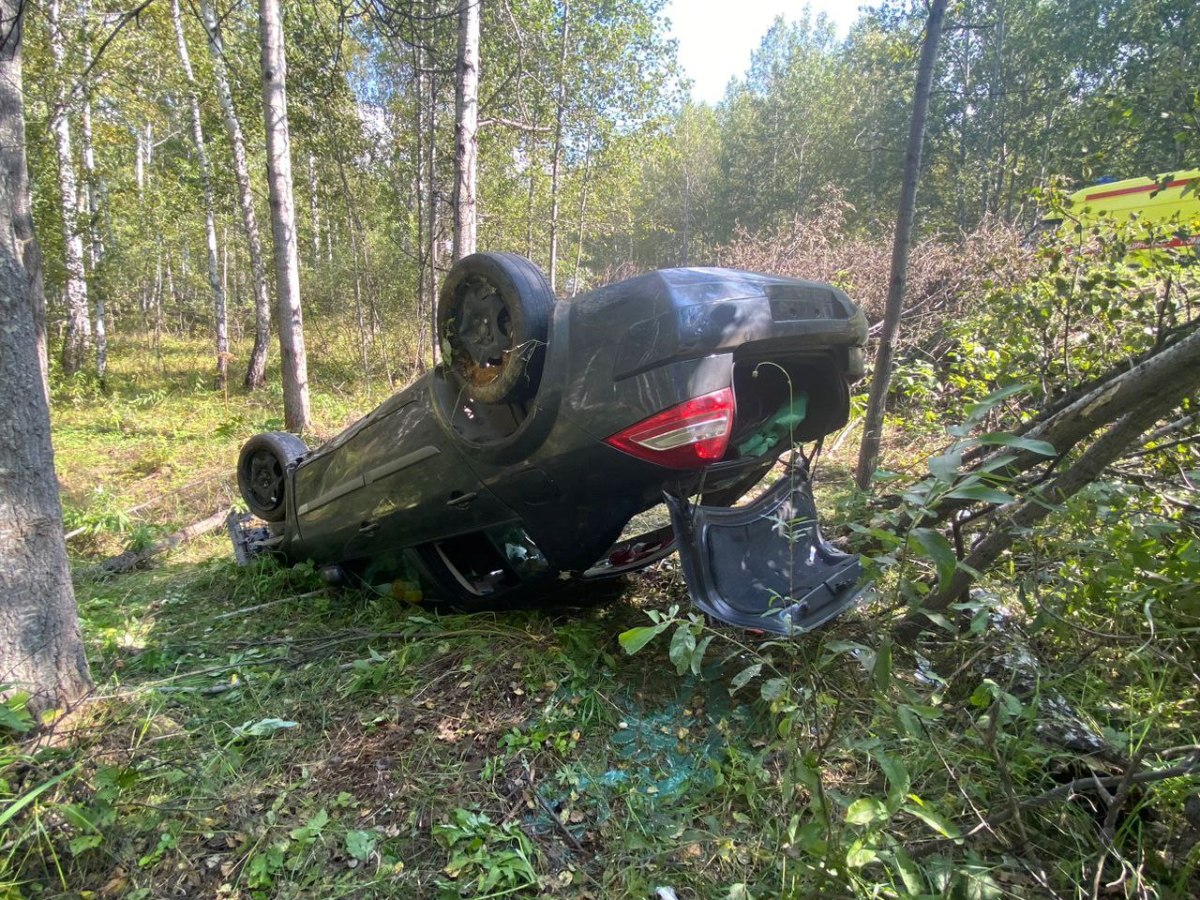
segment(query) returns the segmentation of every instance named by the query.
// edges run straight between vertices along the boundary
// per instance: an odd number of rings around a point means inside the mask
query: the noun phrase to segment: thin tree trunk
[[[439,224],[437,192],[437,78],[434,69],[435,62],[431,38],[426,48],[426,66],[429,71],[427,79],[428,97],[428,110],[426,150],[429,212],[428,210],[428,262],[429,278],[427,288],[427,306],[429,317],[430,338],[432,362],[436,366],[440,353],[436,319],[437,296],[438,234]],[[428,11],[431,18],[436,12],[436,0],[428,0]]]
[[[416,220],[417,227],[416,244],[417,272],[416,295],[416,344],[413,363],[418,373],[424,369],[424,342],[427,331],[425,327],[426,317],[425,312],[427,257],[427,243],[425,239],[427,206],[424,200],[426,183],[424,143],[425,139],[423,110],[425,93],[424,88],[425,75],[415,46],[412,50],[412,63],[417,72],[413,122],[415,151],[415,188],[413,196],[417,199]]]
[[[559,178],[561,161],[563,124],[566,102],[566,61],[568,52],[570,0],[564,0],[562,25],[554,143],[551,167],[551,202],[549,280],[552,291],[557,291],[558,222],[559,204]]]
[[[95,315],[94,328],[97,375],[101,382],[105,380],[107,365],[107,328],[104,292],[99,280],[99,267],[104,254],[103,239],[99,224],[100,208],[92,133],[92,110],[90,89],[85,89],[82,100],[81,121],[81,133],[85,182],[85,205],[89,236],[88,265],[89,275],[89,294],[93,298]],[[84,57],[85,68],[89,68],[92,61],[89,37],[85,34],[84,39],[87,50]],[[90,4],[84,2],[81,15],[86,19]]]
[[[869,487],[878,463],[884,414],[907,278],[908,253],[915,216],[915,204],[934,67],[947,0],[932,0],[921,52],[915,90],[913,112],[906,154],[906,162],[895,232],[889,287],[882,329],[865,417],[864,430],[856,474],[856,481],[860,489],[865,490]]]
[[[459,15],[457,70],[456,85],[455,163],[453,259],[456,261],[476,251],[477,223],[478,96],[480,73],[480,7],[482,0],[461,0]]]
[[[65,51],[60,19],[60,0],[51,0],[47,9],[50,28],[50,45],[60,86],[55,107],[51,114],[51,129],[54,135],[61,202],[65,278],[64,293],[67,309],[67,330],[62,356],[65,375],[73,375],[83,367],[91,340],[88,293],[84,261],[83,238],[78,226],[78,192],[71,145],[69,116],[66,104],[68,78],[65,69]]]
[[[168,254],[166,261],[166,277],[167,289],[171,297],[177,308],[182,305],[182,299],[175,281],[173,270],[170,259]]]
[[[592,143],[590,135],[586,149],[580,194],[579,217],[574,266],[571,289],[572,298],[577,294],[579,289],[582,254],[582,247],[584,239],[586,210],[590,180]]]
[[[145,222],[146,216],[144,192],[145,178],[145,153],[141,128],[133,129],[133,134],[135,141],[135,180],[137,191],[137,204],[140,217]],[[140,300],[143,317],[143,328],[149,327],[149,315],[153,305],[153,298],[148,277],[148,272],[143,268],[140,278]],[[161,266],[161,249],[157,254],[157,265]]]
[[[135,143],[135,182],[139,199],[144,195],[145,177],[146,153],[142,130],[139,128],[134,131]]]
[[[259,0],[262,53],[263,97],[267,151],[268,178],[274,249],[285,420],[286,426],[290,431],[301,432],[311,428],[300,290],[298,255],[286,97],[286,63],[282,19],[279,0]]]
[[[0,685],[0,698],[16,689],[31,694],[30,708],[35,713],[79,698],[91,684],[80,631],[62,527],[62,517],[51,442],[49,408],[38,358],[38,294],[42,288],[38,251],[31,231],[29,187],[26,160],[20,46],[24,5],[18,0],[0,0],[0,20],[6,37],[0,46],[0,393],[5,399],[0,405]]]
[[[234,106],[217,15],[212,0],[203,0],[201,8],[213,64],[214,80],[233,159],[243,228],[247,241],[255,303],[255,337],[244,382],[246,389],[256,390],[264,386],[266,365],[270,338],[271,306],[265,265],[242,128]]]
[[[95,168],[95,159],[92,139],[91,98],[85,94],[82,104],[81,127],[85,181],[86,210],[89,234],[88,268],[90,272],[89,293],[94,300],[94,328],[97,376],[103,383],[107,367],[107,329],[104,293],[99,283],[99,268],[104,252],[103,241],[98,222],[99,204]]]
[[[215,205],[211,174],[204,142],[201,113],[178,0],[172,0],[171,10],[180,61],[188,88],[188,101],[190,109],[193,141],[196,151],[205,203],[205,226],[208,278],[213,295],[216,356],[217,390],[225,390],[228,378],[228,339],[226,298],[221,282],[217,238],[215,224]]]
[[[318,194],[318,183],[316,171],[315,154],[310,150],[307,155],[307,175],[309,194],[311,229],[312,265],[314,269],[318,266],[320,258],[321,241],[320,237],[321,221]]]
[[[362,226],[357,214],[345,169],[344,163],[339,154],[338,167],[341,182],[343,187],[344,197],[350,216],[348,227],[351,245],[354,274],[354,297],[356,322],[359,338],[360,352],[368,399],[371,395],[371,380],[366,325],[364,320],[361,284],[360,251],[359,240],[362,235]]]
[[[534,238],[533,234],[536,166],[534,162],[534,139],[530,136],[527,140],[526,152],[527,158],[526,162],[528,175],[528,186],[526,216],[526,249],[525,254],[527,258],[532,259],[534,252]]]
[[[691,115],[690,108],[685,107],[683,123],[683,158],[684,166],[682,190],[682,205],[681,254],[680,265],[688,267],[691,253],[691,228],[692,166]]]
[[[162,360],[161,343],[162,321],[162,296],[164,287],[163,268],[163,253],[160,245],[157,255],[155,270],[155,282],[153,292],[152,303],[154,319],[154,344],[156,355],[161,367]]]

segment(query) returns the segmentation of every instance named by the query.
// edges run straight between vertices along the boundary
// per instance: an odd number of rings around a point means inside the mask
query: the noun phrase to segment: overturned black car
[[[522,256],[479,252],[456,263],[441,290],[438,317],[443,363],[328,443],[311,451],[294,435],[273,432],[252,436],[241,452],[236,474],[251,516],[231,517],[230,530],[240,562],[267,551],[290,561],[313,560],[330,582],[379,585],[401,597],[439,601],[461,610],[499,609],[532,602],[561,603],[571,582],[605,579],[644,567],[677,549],[692,599],[701,609],[725,623],[787,634],[813,629],[851,605],[861,591],[859,558],[838,552],[821,538],[805,465],[793,462],[782,479],[745,506],[733,505],[762,481],[783,453],[843,426],[849,415],[849,383],[861,375],[866,320],[843,292],[825,284],[723,269],[664,269],[557,302],[542,272]],[[621,540],[632,518],[666,500],[671,523]]]

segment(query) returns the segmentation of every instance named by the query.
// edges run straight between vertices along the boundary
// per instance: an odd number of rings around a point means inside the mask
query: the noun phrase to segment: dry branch
[[[1127,792],[1129,785],[1155,782],[1171,778],[1192,776],[1200,772],[1200,760],[1195,759],[1190,762],[1164,769],[1143,771],[1128,775],[1098,777],[1094,774],[1076,779],[1020,803],[1020,808],[1035,808],[1068,798],[1075,794],[1103,790],[1124,785]],[[968,835],[991,830],[1005,823],[1014,817],[1014,810],[1008,807],[974,828]]]
[[[124,573],[144,565],[151,558],[174,549],[224,525],[229,510],[221,510],[204,519],[193,523],[148,547],[138,550],[128,550],[116,556],[106,560],[86,571],[87,576],[99,576]]]
[[[277,599],[267,602],[237,609],[214,616],[213,620],[221,620],[248,614],[286,603],[313,598],[327,593],[328,589],[324,588],[309,592]]]

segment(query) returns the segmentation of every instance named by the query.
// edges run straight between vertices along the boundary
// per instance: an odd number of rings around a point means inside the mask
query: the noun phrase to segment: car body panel
[[[688,503],[687,498],[667,497],[682,567],[694,603],[710,615],[729,624],[792,636],[813,630],[852,606],[862,596],[862,568],[858,556],[839,552],[822,538],[807,470],[793,464],[779,481],[750,504],[739,507],[715,507]]]
[[[274,551],[291,560],[309,559],[362,581],[409,584],[415,577],[425,583],[427,594],[469,607],[548,592],[565,578],[600,577],[648,563],[669,550],[669,537],[612,549],[631,517],[671,496],[679,501],[702,492],[705,502],[731,503],[767,471],[783,451],[799,441],[818,438],[847,422],[850,381],[861,374],[861,349],[866,337],[866,320],[845,294],[829,285],[722,269],[672,269],[653,272],[553,305],[539,385],[529,400],[505,405],[479,403],[445,366],[427,373],[351,427],[288,469],[287,520],[274,526]],[[735,404],[729,448],[719,462],[677,470],[631,455],[605,442],[611,436],[685,401],[730,388]]]

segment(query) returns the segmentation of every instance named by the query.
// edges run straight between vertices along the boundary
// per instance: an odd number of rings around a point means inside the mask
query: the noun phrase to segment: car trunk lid
[[[802,465],[791,465],[780,480],[747,505],[733,507],[707,506],[670,494],[666,495],[685,579],[693,602],[715,619],[740,627],[791,636],[813,630],[851,607],[864,594],[860,557],[840,552],[821,536],[808,473]]]

